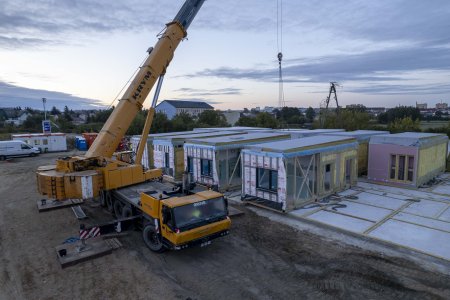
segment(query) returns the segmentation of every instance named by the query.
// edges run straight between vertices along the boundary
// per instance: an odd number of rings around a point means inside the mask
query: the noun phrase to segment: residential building
[[[416,101],[416,108],[421,109],[422,111],[422,109],[426,110],[427,108],[427,103],[417,103]]]
[[[197,116],[206,110],[215,110],[212,106],[204,102],[196,101],[169,100],[165,100],[156,106],[156,112],[164,113],[169,119],[173,119],[177,114],[186,113],[193,117]]]
[[[447,110],[448,108],[448,103],[446,103],[440,102],[442,103],[437,103],[436,105],[436,109],[441,110]]]
[[[17,126],[21,126],[31,114],[25,111],[23,111],[19,113],[17,117],[9,117],[6,121],[5,119],[5,123]]]

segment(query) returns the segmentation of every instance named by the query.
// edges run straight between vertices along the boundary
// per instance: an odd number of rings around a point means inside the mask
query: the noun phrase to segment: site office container
[[[39,148],[42,153],[46,152],[50,152],[67,151],[67,147],[66,134],[62,133],[50,133],[48,134],[41,133],[37,134],[18,134],[12,135],[12,140],[20,140],[34,147]]]
[[[369,148],[368,179],[375,182],[399,186],[404,186],[419,187],[445,171],[448,148],[448,137],[442,134],[406,132],[395,134],[374,136],[370,138]]]
[[[198,139],[192,139],[187,141],[184,146],[184,165],[185,169],[191,176],[191,182],[196,182],[204,185],[217,186],[220,192],[240,188],[242,184],[241,171],[241,149],[248,145],[274,141],[290,139],[290,135],[285,133],[268,133],[252,131],[247,134],[226,136]]]
[[[368,167],[368,157],[369,141],[372,136],[389,134],[389,131],[383,131],[361,130],[356,130],[356,131],[325,133],[323,135],[345,136],[352,137],[356,138],[358,145],[358,176],[367,175]]]
[[[316,136],[248,146],[242,150],[242,199],[257,199],[259,203],[278,210],[287,211],[303,206],[307,202],[315,201],[350,187],[357,182],[357,144],[356,139],[349,137],[323,136]]]
[[[197,134],[199,133],[188,135],[179,135],[155,138],[153,141],[153,146],[154,150],[153,155],[155,168],[163,168],[163,173],[171,179],[178,181],[182,180],[182,175],[185,169],[184,162],[184,144],[191,138],[200,139],[211,137],[233,135],[239,135],[246,134],[245,132],[233,131],[217,131]]]

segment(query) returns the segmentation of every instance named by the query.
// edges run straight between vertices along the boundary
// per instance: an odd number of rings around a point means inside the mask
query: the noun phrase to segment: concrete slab
[[[73,244],[65,244],[55,247],[58,259],[63,269],[64,268],[70,266],[89,260],[113,253],[110,245],[102,239],[99,239],[91,239],[87,241],[88,248],[84,251],[79,252],[77,248],[80,246],[80,242]],[[62,251],[63,253],[64,250],[67,254],[63,255]]]
[[[338,193],[338,195],[343,196],[345,196],[354,195],[359,193],[360,192],[352,189],[348,189],[344,191]]]
[[[351,201],[353,201],[364,204],[368,204],[371,205],[388,209],[395,210],[399,208],[405,204],[406,202],[402,200],[396,199],[388,196],[378,195],[370,192],[363,192],[356,195],[359,198]]]
[[[445,185],[439,185],[430,189],[432,191],[430,192],[436,193],[448,195],[450,196],[450,185],[449,185],[443,184]]]
[[[382,192],[405,196],[409,198],[420,199],[436,200],[437,201],[450,202],[450,198],[445,196],[436,194],[429,192],[415,189],[411,189],[395,187],[370,183],[361,181],[357,182],[357,186],[365,189],[382,191]]]
[[[424,200],[420,200],[420,202],[413,203],[405,209],[402,211],[409,213],[418,215],[432,218],[437,216],[438,214],[444,210],[446,206],[449,206],[445,203],[437,202],[436,201]]]
[[[345,205],[345,207],[327,208],[327,211],[332,211],[332,210],[348,215],[359,218],[365,219],[371,221],[376,222],[380,221],[393,212],[393,210],[386,209],[353,202],[345,201],[341,201],[340,204]]]
[[[365,189],[367,193],[369,193],[375,195],[383,196],[394,199],[400,200],[404,200],[411,199],[411,196],[402,195],[398,194],[390,193],[386,191],[380,190],[369,189]]]
[[[444,211],[443,212],[438,219],[441,220],[445,221],[450,222],[450,207],[449,207]]]
[[[85,201],[81,199],[77,199],[57,200],[49,200],[45,199],[47,200],[43,203],[42,200],[38,200],[37,203],[38,210],[39,212],[43,212],[57,209],[69,207],[82,204]]]
[[[435,219],[428,218],[409,214],[407,213],[399,213],[393,217],[393,219],[408,222],[413,223],[440,230],[449,232],[450,234],[450,222],[442,221]]]
[[[346,216],[331,212],[322,210],[311,215],[307,218],[317,221],[343,229],[354,232],[361,233],[367,229],[375,224],[375,222],[371,222],[347,216]]]
[[[375,237],[387,241],[400,245],[415,249],[434,256],[450,260],[450,233],[445,232],[400,221],[391,219],[386,222],[371,232],[369,236]]]
[[[302,217],[310,214],[322,208],[317,204],[315,203],[311,203],[313,204],[308,204],[301,208],[291,211],[290,213],[296,216],[302,216]]]

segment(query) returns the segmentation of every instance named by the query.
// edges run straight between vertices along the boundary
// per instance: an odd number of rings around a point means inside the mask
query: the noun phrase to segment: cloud
[[[106,108],[105,104],[98,100],[79,97],[66,93],[44,90],[26,88],[14,85],[14,84],[4,82],[0,82],[0,107],[14,107],[19,105],[22,107],[30,107],[36,109],[42,109],[42,98],[47,98],[47,107],[50,108],[54,106],[61,109],[66,105],[71,109],[101,109]]]
[[[174,4],[170,4],[165,1],[147,1],[129,0],[125,2],[100,0],[95,1],[85,0],[60,0],[56,1],[48,0],[37,0],[33,1],[21,0],[6,0],[0,2],[0,47],[7,48],[16,47],[37,46],[58,43],[69,43],[73,35],[91,33],[100,34],[123,30],[133,30],[144,27],[156,30],[163,28],[163,24],[170,20],[169,11],[176,9]]]
[[[207,89],[201,89],[185,88],[181,88],[174,91],[180,93],[184,96],[196,97],[205,96],[214,96],[233,95],[241,95],[241,89],[235,88],[225,88],[209,90]]]
[[[442,47],[426,47],[422,44],[416,47],[394,48],[351,55],[345,54],[316,58],[310,61],[306,59],[291,59],[283,69],[283,78],[286,83],[321,83],[333,81],[354,83],[361,82],[369,83],[378,82],[392,82],[393,85],[378,85],[380,93],[386,93],[389,86],[394,93],[400,85],[394,83],[401,81],[409,81],[414,74],[423,71],[438,71],[450,72],[450,51]],[[278,72],[277,68],[267,69],[250,69],[221,67],[214,69],[208,69],[192,74],[185,75],[189,77],[213,77],[231,79],[274,82],[278,81]],[[434,93],[436,85],[425,85],[421,85],[421,93]],[[372,86],[371,88],[354,89],[355,92],[374,92],[378,90]],[[448,91],[448,86],[440,86],[440,93]],[[411,82],[412,87],[418,82]],[[410,91],[416,90],[411,87]]]

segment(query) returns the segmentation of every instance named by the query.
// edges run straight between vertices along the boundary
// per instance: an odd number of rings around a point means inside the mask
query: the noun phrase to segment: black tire
[[[35,157],[36,155],[36,153],[31,153],[30,155],[31,157]]]
[[[144,227],[143,232],[143,238],[146,245],[150,250],[154,252],[161,253],[167,250],[163,244],[162,241],[160,234],[156,232],[155,228],[153,225],[149,224]]]
[[[2,161],[6,160],[6,156],[2,156],[4,155],[0,156],[0,161]]]
[[[113,203],[114,213],[117,219],[120,219],[122,216],[124,205],[121,201],[117,200]]]
[[[110,193],[106,193],[105,197],[106,209],[111,213],[115,212],[114,211],[113,201],[111,196]]]
[[[128,218],[133,216],[133,211],[131,206],[127,205],[125,205],[122,210],[122,218]]]
[[[101,193],[100,191],[100,206],[102,207],[106,207],[106,193],[102,191]]]

